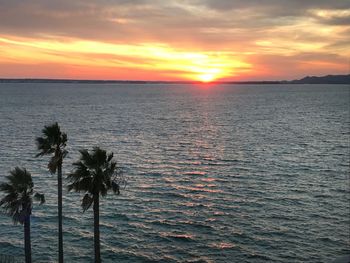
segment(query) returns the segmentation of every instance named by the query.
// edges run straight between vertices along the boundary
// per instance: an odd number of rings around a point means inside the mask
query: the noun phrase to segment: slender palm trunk
[[[25,255],[25,263],[30,263],[32,262],[31,255],[31,245],[30,228],[30,215],[27,215],[24,222],[24,237]]]
[[[57,168],[58,188],[58,229],[59,235],[58,239],[59,257],[59,263],[63,263],[63,236],[62,217],[62,164],[59,164]]]
[[[95,194],[93,197],[93,204],[94,222],[94,240],[95,258],[95,263],[101,263],[100,250],[100,239],[99,220],[99,194]]]

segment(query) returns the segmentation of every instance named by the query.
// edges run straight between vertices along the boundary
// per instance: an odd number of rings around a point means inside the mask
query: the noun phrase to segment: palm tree
[[[57,172],[58,187],[58,229],[59,235],[58,239],[59,255],[59,263],[63,263],[63,240],[62,217],[62,166],[63,158],[66,156],[67,152],[65,148],[67,140],[67,135],[61,132],[60,128],[57,122],[49,126],[45,126],[42,131],[43,137],[36,138],[37,148],[40,152],[35,156],[51,155],[51,158],[48,164],[48,168],[51,173],[54,174]]]
[[[90,152],[84,149],[80,151],[81,155],[80,160],[74,163],[73,164],[75,168],[68,176],[70,183],[68,186],[68,191],[84,192],[85,194],[82,200],[82,204],[83,212],[90,208],[93,203],[94,225],[94,239],[95,259],[95,263],[101,263],[100,248],[99,212],[99,196],[106,196],[108,191],[111,190],[116,194],[120,194],[120,185],[125,183],[124,179],[121,177],[122,173],[116,162],[113,159],[113,153],[108,153],[104,150],[96,147]]]
[[[41,202],[42,205],[45,201],[44,195],[37,193],[33,195],[33,188],[34,186],[31,175],[27,170],[16,167],[14,170],[10,171],[10,175],[6,177],[8,182],[0,183],[0,191],[5,193],[5,195],[0,201],[0,207],[2,207],[7,215],[11,216],[15,224],[19,223],[24,225],[25,263],[31,263],[31,249],[30,226],[30,218],[32,210],[33,197]]]

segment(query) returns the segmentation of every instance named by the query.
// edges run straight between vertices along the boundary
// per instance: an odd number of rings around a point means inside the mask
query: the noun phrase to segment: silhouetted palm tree
[[[59,238],[58,242],[59,252],[59,263],[63,263],[63,240],[62,217],[62,166],[63,158],[66,156],[67,152],[65,148],[67,140],[67,135],[61,132],[60,128],[57,122],[49,126],[45,126],[42,131],[43,137],[36,138],[37,148],[40,152],[36,156],[51,155],[51,158],[48,164],[48,168],[51,173],[55,174],[57,170],[58,190],[58,226]]]
[[[15,224],[19,223],[24,225],[25,263],[31,263],[31,249],[30,226],[30,218],[32,210],[33,197],[41,202],[39,203],[41,204],[45,202],[44,195],[37,193],[33,195],[33,188],[34,186],[31,175],[27,170],[16,167],[15,169],[11,171],[9,176],[5,176],[8,182],[0,183],[0,191],[5,193],[5,195],[0,201],[0,207],[2,207],[7,215],[11,216]]]
[[[74,171],[67,176],[71,184],[67,185],[69,191],[73,190],[77,192],[84,192],[85,194],[82,200],[82,206],[84,213],[93,203],[94,225],[94,236],[95,258],[95,263],[101,263],[100,248],[99,212],[99,195],[105,196],[110,189],[116,194],[120,194],[120,185],[125,182],[121,176],[122,175],[121,170],[117,167],[117,163],[113,159],[113,153],[107,154],[105,150],[96,147],[90,152],[84,149],[80,151],[81,155],[80,160],[74,163]]]

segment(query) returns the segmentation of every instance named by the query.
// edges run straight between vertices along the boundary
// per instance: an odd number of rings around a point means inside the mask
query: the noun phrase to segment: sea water
[[[43,127],[57,121],[68,137],[67,149],[69,153],[63,164],[64,178],[72,169],[72,163],[79,158],[79,150],[99,146],[114,153],[119,166],[123,169],[127,184],[119,197],[111,193],[100,201],[101,250],[103,262],[329,262],[335,258],[349,252],[350,222],[349,147],[350,129],[349,125],[350,87],[345,85],[213,85],[148,84],[70,84],[0,83],[0,182],[16,166],[24,166],[32,173],[36,191],[45,193],[46,204],[34,206],[31,225],[33,262],[57,262],[57,177],[46,170],[49,157],[35,158],[36,152],[35,137],[40,136]],[[90,210],[83,214],[80,206],[82,195],[70,193],[63,189],[64,253],[66,262],[93,262],[93,216]],[[10,217],[0,214],[0,253],[23,258],[23,227],[12,223]]]

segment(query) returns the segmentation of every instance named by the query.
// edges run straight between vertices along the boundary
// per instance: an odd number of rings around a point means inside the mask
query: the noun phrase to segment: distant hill
[[[13,79],[0,78],[0,83],[74,83],[97,84],[111,84],[115,83],[132,84],[185,84],[202,83],[198,81],[148,81],[126,80],[86,80],[64,79],[37,79],[33,78]],[[219,81],[213,82],[219,84],[253,84],[257,85],[262,84],[350,84],[350,74],[348,75],[331,75],[316,77],[318,76],[307,76],[301,79],[288,81],[287,80],[275,81]]]
[[[350,74],[348,75],[330,75],[318,77],[316,76],[307,76],[303,78],[298,80],[286,81],[286,83],[297,84],[350,84]]]

